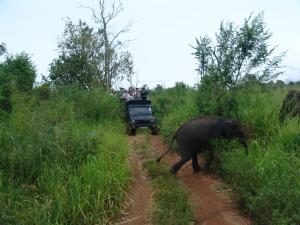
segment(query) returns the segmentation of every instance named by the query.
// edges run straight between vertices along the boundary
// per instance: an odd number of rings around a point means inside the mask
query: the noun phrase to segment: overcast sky
[[[132,40],[128,46],[128,50],[133,54],[134,58],[135,69],[140,85],[147,83],[151,88],[158,83],[171,86],[177,81],[183,81],[191,85],[197,81],[196,62],[191,54],[192,50],[189,45],[195,43],[195,38],[206,34],[213,38],[222,20],[232,21],[239,25],[252,11],[256,14],[261,11],[265,11],[265,21],[273,34],[271,43],[278,46],[279,51],[289,50],[283,64],[287,66],[284,73],[280,78],[285,81],[300,80],[300,0],[229,0],[225,1],[219,0],[202,1],[198,0],[122,0],[124,10],[115,25],[115,29],[132,21],[132,29],[122,38]],[[65,23],[63,19],[69,17],[75,22],[81,19],[93,25],[93,20],[90,12],[79,6],[84,5],[97,7],[97,0],[0,0],[0,42],[6,43],[8,51],[13,54],[25,51],[31,55],[39,73],[38,80],[42,75],[48,75],[48,65],[57,55],[56,51],[58,38],[63,31]]]

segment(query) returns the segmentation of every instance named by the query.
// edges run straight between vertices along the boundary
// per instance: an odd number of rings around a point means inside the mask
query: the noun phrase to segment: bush
[[[129,179],[127,160],[127,141],[123,133],[125,129],[120,117],[121,104],[113,97],[108,95],[102,90],[82,91],[75,88],[66,88],[52,90],[48,98],[40,97],[40,90],[25,94],[14,93],[12,100],[13,111],[10,115],[0,122],[0,200],[3,204],[0,215],[0,224],[105,224],[119,213],[125,196],[125,192]]]
[[[251,140],[249,148],[249,156],[247,157],[241,147],[235,143],[218,142],[215,147],[221,162],[219,166],[219,173],[234,189],[238,195],[240,204],[254,219],[256,224],[277,225],[287,224],[292,225],[300,224],[300,182],[300,156],[300,131],[298,119],[289,120],[287,125],[280,129],[278,117],[281,104],[284,97],[289,89],[285,87],[275,87],[271,85],[256,82],[246,84],[222,95],[218,101],[210,97],[210,93],[203,90],[183,89],[179,92],[174,88],[163,90],[155,94],[153,98],[155,108],[158,113],[159,121],[165,141],[169,142],[175,131],[181,124],[198,115],[221,115],[240,120],[243,125],[249,132]]]
[[[281,146],[277,144],[274,139],[275,144],[269,146],[265,149],[264,145],[256,141],[253,141],[249,150],[251,153],[248,158],[240,151],[231,150],[222,154],[222,159],[221,172],[226,181],[232,184],[232,185],[239,194],[241,199],[242,205],[247,208],[259,224],[299,224],[299,219],[300,205],[298,199],[300,198],[299,183],[299,179],[300,159],[289,154],[283,151]]]

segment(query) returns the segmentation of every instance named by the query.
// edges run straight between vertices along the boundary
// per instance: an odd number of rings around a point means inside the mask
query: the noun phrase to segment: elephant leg
[[[171,170],[171,174],[175,175],[178,170],[188,161],[192,158],[191,155],[186,155],[184,156],[176,163],[172,166]]]
[[[192,156],[192,163],[193,171],[195,172],[199,172],[200,171],[200,167],[198,163],[197,157],[197,153],[193,153]]]
[[[209,152],[207,160],[206,158],[205,166],[205,170],[207,170],[208,171],[213,160],[214,156],[214,151],[210,146],[209,148]]]

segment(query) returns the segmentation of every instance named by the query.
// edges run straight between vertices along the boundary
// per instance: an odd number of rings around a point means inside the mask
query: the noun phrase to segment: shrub
[[[283,98],[288,91],[287,87],[275,87],[271,85],[254,82],[225,93],[218,101],[210,97],[210,93],[203,90],[183,89],[179,92],[174,88],[163,90],[155,94],[153,98],[155,107],[158,114],[164,140],[168,142],[178,127],[183,123],[197,115],[221,115],[240,120],[250,134],[249,156],[247,157],[241,147],[235,143],[217,142],[215,147],[221,162],[218,167],[219,173],[227,183],[231,184],[238,196],[240,204],[245,210],[253,216],[256,224],[277,225],[287,224],[292,225],[300,224],[300,185],[299,181],[300,161],[299,153],[300,149],[300,131],[298,119],[289,120],[286,126],[280,128],[278,118],[280,108]],[[235,102],[230,106],[231,97]]]
[[[39,91],[35,90],[26,94],[14,93],[12,97],[13,112],[0,122],[0,200],[3,204],[0,214],[0,224],[106,224],[119,213],[125,196],[125,192],[129,179],[127,160],[127,141],[123,133],[125,129],[120,117],[120,110],[121,106],[117,99],[107,94],[102,90],[83,91],[75,88],[52,89],[49,98],[41,98]]]

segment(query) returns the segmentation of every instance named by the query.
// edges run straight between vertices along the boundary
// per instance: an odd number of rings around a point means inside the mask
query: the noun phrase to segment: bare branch
[[[90,7],[86,6],[80,6],[80,8],[84,8],[90,10],[92,13],[93,17],[96,21],[96,23],[103,23],[101,22],[103,21],[98,18],[94,9]]]
[[[118,5],[116,7],[116,1],[113,1],[112,4],[111,9],[112,7],[111,13],[109,13],[107,17],[108,19],[107,18],[107,23],[108,23],[112,20],[122,11],[123,11],[123,9],[122,5],[120,1],[118,1]]]
[[[122,42],[117,40],[121,34],[128,32],[132,24],[127,25],[115,33],[111,25],[113,20],[124,10],[120,1],[121,0],[111,0],[109,5],[105,4],[105,0],[98,0],[98,7],[97,11],[90,7],[85,6],[81,8],[86,8],[90,10],[95,21],[100,27],[100,33],[98,33],[103,40],[104,46],[103,50],[104,62],[103,66],[104,76],[104,81],[107,88],[110,88],[112,84],[112,79],[121,78],[117,76],[122,76],[123,71],[124,71],[130,67],[132,63],[123,63],[119,57],[122,53],[122,50],[129,41],[129,40]],[[129,54],[128,56],[128,60],[131,60]]]
[[[130,29],[131,25],[130,24],[128,25],[118,32],[112,39],[109,44],[111,45],[119,36],[120,35],[123,33],[127,33]]]

